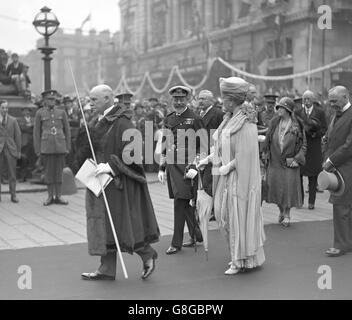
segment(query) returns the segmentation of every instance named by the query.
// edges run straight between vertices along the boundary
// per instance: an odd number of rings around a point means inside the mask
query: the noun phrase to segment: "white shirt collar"
[[[202,117],[203,117],[212,109],[213,105],[211,105],[211,106],[207,108],[207,109],[203,114],[202,112]]]
[[[99,121],[101,121],[111,110],[115,107],[114,105],[110,107],[104,111],[103,115],[99,115],[98,120]]]
[[[344,112],[348,110],[351,106],[351,104],[349,101],[342,110],[342,112]]]
[[[177,113],[176,111],[176,115],[179,116],[183,114],[188,108],[187,106],[181,113]]]

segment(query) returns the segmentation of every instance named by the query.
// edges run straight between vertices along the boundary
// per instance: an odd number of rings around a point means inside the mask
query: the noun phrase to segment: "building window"
[[[285,51],[286,55],[292,55],[293,53],[293,42],[292,38],[286,38]]]

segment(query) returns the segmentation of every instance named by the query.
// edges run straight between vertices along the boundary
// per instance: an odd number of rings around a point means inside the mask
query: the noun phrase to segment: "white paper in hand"
[[[104,190],[108,184],[112,181],[112,177],[108,174],[101,174],[97,176],[95,176],[95,171],[97,167],[97,166],[92,159],[87,159],[82,166],[75,176],[78,181],[85,185],[88,189],[94,193],[96,197],[99,197],[102,191],[102,186]]]

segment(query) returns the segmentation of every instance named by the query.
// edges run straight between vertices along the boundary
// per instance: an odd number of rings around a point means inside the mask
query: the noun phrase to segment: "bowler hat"
[[[118,99],[119,104],[120,103],[127,104],[131,104],[132,100],[133,94],[127,93],[122,93],[115,96],[115,98]]]
[[[318,184],[320,189],[326,190],[330,191],[331,195],[336,196],[342,196],[345,191],[345,183],[343,178],[341,174],[337,169],[333,172],[322,171],[319,175],[318,178]]]
[[[292,99],[287,97],[284,97],[280,99],[279,103],[276,104],[276,109],[280,108],[281,107],[288,111],[290,114],[294,111],[295,105]]]
[[[171,88],[170,87],[169,94],[173,97],[188,97],[191,93],[191,89],[187,87],[183,86],[175,86]]]

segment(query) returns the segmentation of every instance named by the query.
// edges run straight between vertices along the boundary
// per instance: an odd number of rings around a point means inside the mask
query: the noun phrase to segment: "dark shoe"
[[[346,254],[347,253],[343,250],[338,249],[334,248],[331,248],[329,249],[325,252],[328,257],[338,257]]]
[[[42,204],[45,206],[49,206],[55,203],[53,198],[49,198]]]
[[[190,248],[195,246],[196,244],[196,242],[192,239],[189,240],[189,241],[182,244],[183,247]]]
[[[11,199],[12,202],[15,203],[19,203],[19,201],[17,197],[16,196],[12,196]]]
[[[166,254],[169,255],[175,254],[181,250],[180,248],[176,248],[172,246],[171,246],[166,250]]]
[[[315,208],[314,204],[309,204],[308,207],[309,210],[314,210]]]
[[[157,253],[155,252],[152,258],[149,259],[143,266],[144,270],[142,275],[142,279],[145,280],[152,274],[155,268],[155,261],[157,258]]]
[[[99,272],[96,271],[92,273],[82,273],[81,278],[84,280],[92,281],[103,280],[115,280],[115,277],[99,273]]]
[[[61,198],[55,198],[54,203],[60,205],[68,205],[68,201],[64,200]]]

